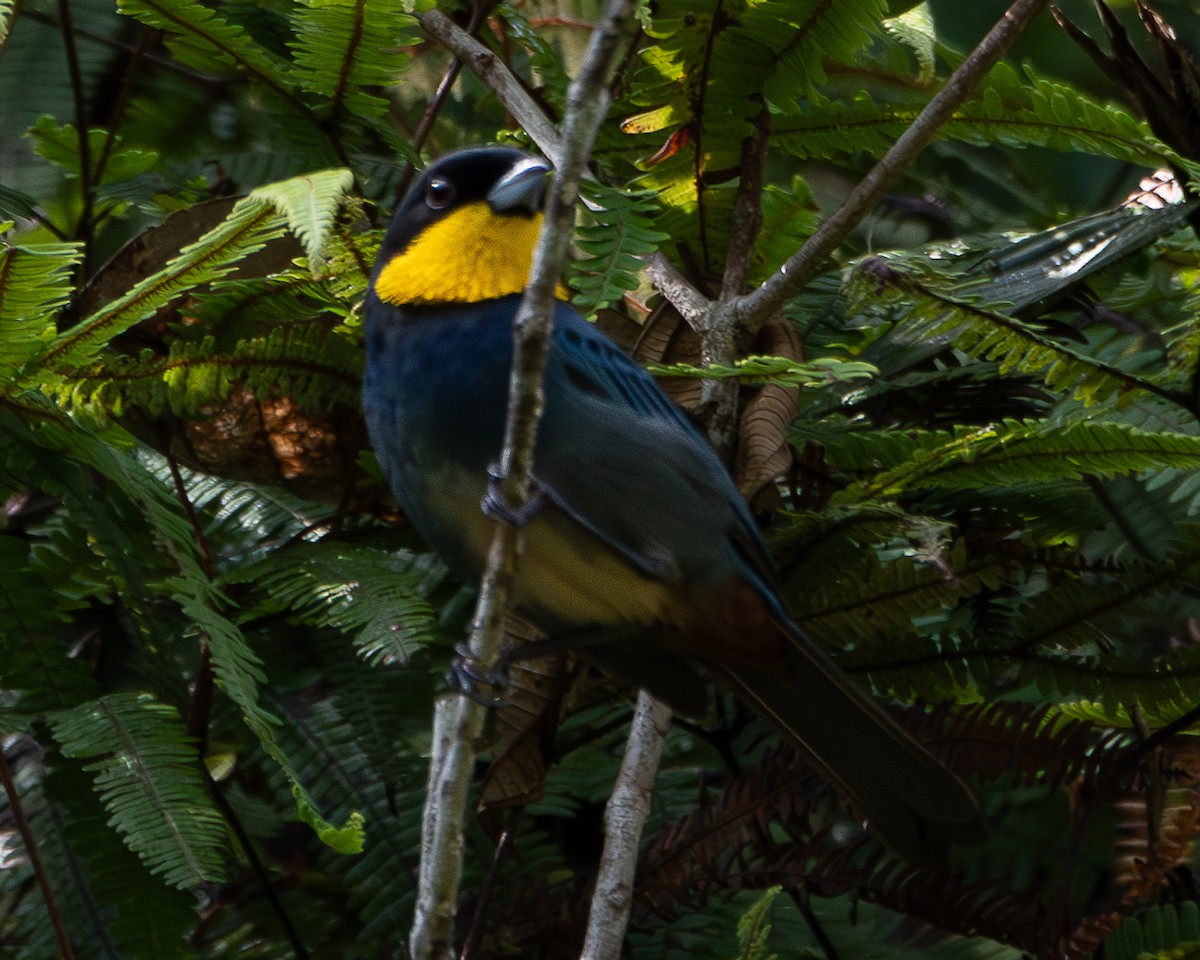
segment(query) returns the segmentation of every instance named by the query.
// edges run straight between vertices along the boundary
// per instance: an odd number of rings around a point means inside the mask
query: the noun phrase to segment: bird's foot
[[[484,691],[484,687],[504,689],[509,685],[508,659],[503,655],[491,669],[484,669],[473,655],[467,643],[463,642],[455,646],[456,658],[451,667],[449,677],[451,684],[467,697],[484,706],[491,708],[507,706],[509,702],[506,698],[492,695]]]
[[[543,489],[535,482],[529,498],[524,504],[514,507],[507,502],[503,490],[504,477],[499,464],[492,464],[488,469],[489,480],[486,492],[481,502],[481,507],[485,515],[494,521],[506,523],[519,528],[524,526],[539,513],[547,501],[547,497]]]

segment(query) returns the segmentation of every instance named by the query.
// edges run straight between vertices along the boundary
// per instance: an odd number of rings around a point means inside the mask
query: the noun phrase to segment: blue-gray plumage
[[[789,618],[774,587],[771,561],[752,517],[716,453],[645,372],[623,355],[610,340],[561,301],[556,306],[533,471],[544,504],[523,529],[525,547],[514,595],[515,607],[555,639],[611,631],[625,641],[582,651],[602,665],[693,713],[705,702],[698,668],[717,677],[817,760],[869,817],[883,838],[911,860],[935,856],[948,839],[973,833],[979,813],[967,789],[839,672]],[[476,581],[483,568],[494,525],[481,511],[490,466],[500,458],[513,342],[512,324],[532,251],[507,238],[527,237],[541,191],[536,164],[519,152],[494,148],[451,155],[430,167],[397,213],[378,260],[366,304],[363,406],[373,446],[398,502],[416,528],[464,582]],[[496,232],[485,246],[459,235],[467,229]],[[467,295],[460,277],[443,278],[458,271],[474,271]]]

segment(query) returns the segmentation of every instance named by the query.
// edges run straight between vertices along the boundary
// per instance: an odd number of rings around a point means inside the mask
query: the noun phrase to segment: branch
[[[626,751],[605,815],[605,843],[591,906],[588,928],[580,960],[619,960],[631,911],[640,842],[645,823],[651,809],[651,798],[662,749],[671,721],[670,709],[642,690],[639,696]]]
[[[49,916],[60,955],[65,960],[74,960],[75,954],[48,875],[44,867],[32,829],[24,811],[23,804],[4,753],[5,743],[0,740],[0,786],[8,798],[8,805],[13,821],[20,836]]]
[[[742,294],[745,289],[753,252],[762,224],[762,196],[770,133],[770,117],[766,102],[760,102],[760,111],[753,120],[754,132],[743,141],[739,182],[730,221],[730,233],[720,296],[722,300],[731,300]]]
[[[732,301],[739,324],[751,328],[760,325],[782,306],[792,290],[809,280],[857,224],[874,209],[886,191],[935,137],[939,128],[947,122],[1048,0],[1016,0],[1004,15],[956,70],[916,119],[853,190],[839,209],[821,224],[811,237],[757,291]]]
[[[563,138],[536,102],[498,56],[460,27],[439,10],[433,9],[417,15],[425,31],[445,46],[494,93],[509,113],[533,140],[541,151],[558,170],[565,160]]]
[[[531,275],[514,322],[515,345],[500,475],[502,501],[517,512],[530,502],[533,488],[531,468],[538,419],[542,405],[542,372],[550,341],[555,290],[569,251],[578,185],[600,125],[608,111],[607,79],[610,65],[635,5],[635,0],[610,0],[602,21],[595,27],[581,70],[569,89],[562,135],[557,134],[496,57],[434,10],[422,15],[422,23],[457,54],[493,88],[556,166],[546,203],[545,221],[534,256]],[[410,943],[413,960],[442,960],[453,956],[455,911],[463,857],[463,826],[476,750],[487,708],[460,694],[440,699],[435,712],[434,745],[424,818],[417,902]],[[485,673],[497,663],[503,634],[503,621],[519,557],[519,530],[503,523],[495,531],[469,640],[471,656]]]
[[[711,304],[707,297],[700,293],[661,251],[655,251],[644,258],[647,274],[654,285],[679,312],[686,322],[699,334],[707,322],[708,313]]]

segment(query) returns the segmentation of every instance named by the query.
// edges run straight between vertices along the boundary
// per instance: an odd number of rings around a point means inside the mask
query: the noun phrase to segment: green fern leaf
[[[297,622],[336,629],[349,635],[362,655],[371,663],[406,664],[415,650],[431,638],[432,610],[423,596],[440,581],[443,570],[426,555],[396,554],[363,546],[331,542],[299,545],[276,553],[256,564],[239,568],[230,575],[229,583],[253,583],[257,602],[248,602],[244,615],[248,620],[267,614],[285,612]]]
[[[67,302],[73,290],[72,274],[79,261],[81,249],[78,244],[51,243],[25,246],[17,245],[0,247],[0,389],[6,389],[16,380],[18,372],[44,348],[54,335],[54,316]]]
[[[1093,475],[1107,477],[1128,473],[1171,468],[1200,469],[1200,436],[1144,431],[1118,423],[1081,419],[1075,423],[1029,424],[1010,422],[972,430],[964,428],[938,444],[938,434],[906,435],[890,434],[887,438],[896,447],[909,449],[911,456],[896,466],[840,494],[847,502],[899,496],[901,492],[933,487],[968,489],[986,486],[1019,486]],[[862,437],[851,435],[843,439],[843,451],[859,443]],[[881,449],[879,438],[872,438],[865,446],[874,451]],[[850,454],[851,460],[863,460],[862,454]]]
[[[1128,917],[1104,941],[1104,954],[1107,960],[1145,960],[1149,956],[1155,960],[1194,960],[1200,956],[1200,909],[1195,900],[1185,900],[1179,903],[1150,906],[1140,917]]]
[[[968,101],[939,129],[939,136],[981,146],[1003,145],[1017,148],[1035,146],[1114,157],[1145,167],[1156,167],[1174,160],[1174,152],[1152,135],[1146,126],[1120,107],[1102,104],[1075,87],[1045,79],[1031,73],[1024,79],[1008,65],[999,64],[992,70],[976,98]],[[774,127],[773,142],[798,157],[839,157],[857,149],[880,155],[912,124],[921,109],[919,105],[876,103],[862,97],[851,104],[817,98],[803,115],[780,120]]]
[[[736,960],[776,960],[776,954],[767,954],[767,947],[771,936],[772,928],[768,920],[772,903],[783,888],[777,885],[765,890],[762,894],[738,921],[737,929],[740,951]]]
[[[373,87],[386,87],[395,84],[399,68],[395,50],[415,43],[414,19],[404,12],[403,5],[379,0],[302,0],[293,7],[291,18],[296,38],[291,44],[295,55],[294,79],[302,88],[325,99],[327,108],[335,118],[344,112],[355,117],[379,117],[387,111],[388,100],[368,90]]]
[[[163,269],[137,283],[128,293],[111,301],[94,314],[55,338],[40,359],[44,366],[63,371],[92,362],[99,349],[113,337],[153,315],[156,310],[197,285],[210,282],[232,271],[240,260],[283,233],[284,219],[262,199],[247,197],[237,204],[224,222],[187,247]]]
[[[619,302],[626,292],[636,289],[640,283],[641,257],[658,249],[669,239],[668,235],[656,229],[653,224],[658,205],[647,195],[631,191],[618,191],[592,182],[582,186],[581,191],[587,205],[586,219],[575,231],[576,244],[582,254],[572,265],[570,284],[575,293],[571,301],[590,314],[606,304]]]
[[[104,128],[92,128],[87,130],[94,177],[99,173],[101,183],[130,179],[154,169],[160,160],[158,152],[131,148],[120,148],[120,138]],[[26,135],[32,140],[37,154],[72,175],[79,176],[82,168],[79,137],[73,124],[59,124],[51,116],[41,116]],[[103,158],[103,171],[97,170]]]
[[[188,589],[191,595],[184,594],[180,602],[182,612],[196,634],[203,638],[211,651],[216,679],[221,688],[238,706],[246,723],[258,738],[261,746],[276,762],[288,777],[302,819],[317,830],[319,836],[328,837],[337,843],[339,852],[352,853],[361,850],[364,836],[363,823],[360,816],[349,817],[338,827],[318,816],[319,805],[309,793],[295,764],[278,742],[276,731],[280,721],[260,704],[258,686],[266,680],[261,661],[253,652],[238,628],[215,609],[213,600],[197,595],[194,585],[180,580],[173,582],[177,589]]]
[[[241,260],[282,234],[285,221],[293,227],[314,256],[319,256],[330,233],[334,211],[351,182],[349,171],[335,170],[305,176],[260,188],[238,202],[225,221],[185,248],[162,269],[136,284],[128,293],[113,300],[79,324],[59,336],[45,351],[40,362],[51,369],[64,370],[89,364],[106,341],[153,315],[156,310],[194,288],[217,280],[231,272]]]
[[[353,184],[353,173],[346,168],[315,172],[258,188],[251,193],[247,201],[269,204],[285,217],[289,228],[303,243],[312,268],[319,264],[333,227],[336,213]]]
[[[181,62],[204,72],[220,76],[232,69],[240,70],[286,96],[291,96],[291,83],[285,62],[254,41],[241,26],[224,19],[218,12],[194,0],[118,0],[117,11],[163,31],[166,44]]]
[[[948,281],[920,263],[906,263],[902,274],[880,259],[855,270],[846,287],[847,310],[861,327],[885,331],[901,315],[896,334],[915,344],[941,343],[953,346],[981,360],[995,360],[1000,374],[1023,374],[1037,377],[1053,392],[1069,392],[1087,405],[1112,397],[1124,398],[1146,391],[1170,396],[1170,388],[1152,379],[1141,377],[1117,364],[1095,358],[1056,340],[1035,325],[1026,323],[1003,312],[970,302],[961,284]]]
[[[49,724],[65,756],[88,759],[100,757],[85,768],[96,773],[96,786],[118,832],[151,870],[173,886],[186,887],[221,878],[225,835],[224,822],[208,798],[198,770],[196,747],[185,735],[178,711],[143,694],[114,694],[78,707],[48,715]]]

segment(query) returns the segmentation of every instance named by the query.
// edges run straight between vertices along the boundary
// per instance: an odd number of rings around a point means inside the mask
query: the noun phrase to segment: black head
[[[456,152],[440,159],[427,168],[398,209],[380,251],[372,282],[378,299],[395,306],[479,302],[521,292],[526,285],[542,219],[540,211],[549,166],[545,161],[513,148],[491,147]]]

